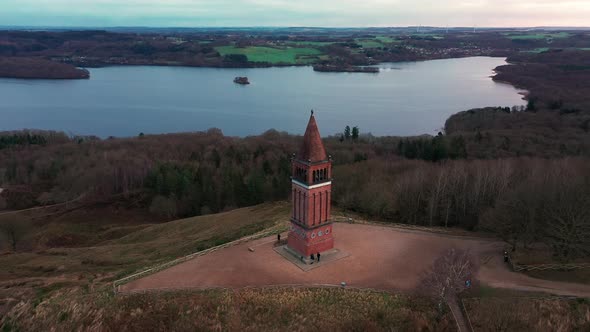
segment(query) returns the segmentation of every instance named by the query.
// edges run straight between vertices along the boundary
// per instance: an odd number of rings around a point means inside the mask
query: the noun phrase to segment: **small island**
[[[234,79],[234,83],[242,85],[246,85],[250,84],[248,77],[237,77]]]
[[[323,65],[314,65],[312,70],[319,72],[341,72],[362,73],[379,73],[379,68],[377,67],[356,66],[344,65],[321,64]]]

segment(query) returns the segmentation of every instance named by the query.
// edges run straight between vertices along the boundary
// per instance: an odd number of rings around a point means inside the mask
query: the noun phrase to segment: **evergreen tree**
[[[359,136],[359,130],[358,126],[356,126],[352,128],[352,138],[353,140],[357,140]]]

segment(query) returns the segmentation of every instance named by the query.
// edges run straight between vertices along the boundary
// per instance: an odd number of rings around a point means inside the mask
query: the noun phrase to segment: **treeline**
[[[445,139],[448,145],[454,140],[456,148],[465,148],[465,156],[469,158],[480,159],[527,156],[532,157],[558,158],[566,156],[590,156],[590,111],[581,111],[572,113],[561,110],[530,110],[517,107],[491,107],[461,112],[451,116],[445,123]]]
[[[262,135],[243,138],[226,137],[218,130],[190,134],[146,135],[130,138],[100,140],[94,137],[69,137],[63,134],[51,132],[12,132],[0,134],[4,148],[0,148],[0,187],[17,188],[4,204],[7,208],[17,209],[72,199],[84,194],[95,198],[141,191],[147,193],[146,202],[153,212],[172,217],[179,217],[226,210],[276,199],[286,199],[289,192],[290,156],[298,150],[302,138],[271,130]],[[472,131],[468,129],[434,137],[401,138],[397,137],[373,137],[369,135],[358,135],[356,130],[350,129],[350,139],[342,139],[338,136],[325,139],[326,148],[333,157],[336,167],[376,159],[414,159],[438,162],[450,159],[491,158],[521,156],[560,157],[587,153],[584,140],[550,135],[532,142],[514,139],[506,133],[501,135],[491,130]],[[468,112],[452,123],[464,123],[463,127],[467,127],[472,115]],[[550,140],[556,140],[552,145],[542,144]],[[474,112],[474,117],[486,112]],[[480,122],[488,118],[483,116]]]
[[[49,144],[59,144],[68,142],[72,139],[63,133],[54,131],[28,130],[23,130],[19,131],[14,131],[0,132],[0,150],[12,147],[19,147],[31,145],[39,145],[43,146]]]
[[[517,158],[501,160],[451,161],[440,163],[378,159],[335,168],[334,175],[338,182],[334,187],[334,201],[339,207],[356,211],[387,221],[428,226],[461,227],[472,230],[482,230],[494,232],[510,243],[515,249],[542,243],[553,250],[555,256],[565,260],[590,255],[590,166],[590,159],[562,159],[556,160]]]
[[[20,209],[42,204],[58,203],[76,198],[83,194],[90,198],[100,199],[115,195],[141,192],[144,197],[144,203],[152,212],[172,218],[216,212],[278,199],[287,199],[290,191],[290,158],[299,148],[303,138],[271,130],[262,135],[243,138],[226,137],[219,130],[213,129],[205,132],[163,135],[143,135],[133,138],[117,138],[102,140],[95,137],[71,137],[51,132],[12,132],[0,134],[10,144],[10,148],[0,149],[0,187],[9,188],[11,194],[3,197],[5,208]],[[337,166],[378,158],[397,156],[398,138],[392,137],[355,136],[355,140],[341,142],[336,136],[324,140]],[[38,141],[45,145],[31,145],[31,141]],[[42,137],[34,140],[35,135]]]
[[[99,199],[115,195],[141,192],[144,196],[144,203],[155,213],[171,217],[180,217],[230,209],[288,197],[290,185],[290,158],[299,148],[303,138],[271,130],[262,135],[243,138],[226,137],[216,128],[205,132],[162,135],[143,135],[133,138],[116,138],[101,140],[95,137],[70,137],[50,132],[12,132],[0,134],[10,144],[10,148],[0,149],[0,187],[9,188],[12,195],[4,196],[4,207],[11,209],[21,209],[37,205],[61,202],[76,198],[83,194],[87,197]],[[362,136],[355,141],[342,142],[336,137],[325,139],[326,144],[337,165],[353,163],[382,156],[395,156],[398,139],[390,137],[377,138]],[[36,134],[45,145],[30,145]]]
[[[469,156],[470,138],[453,134],[409,139],[360,135],[357,140],[341,141],[339,137],[325,138],[326,148],[335,160],[333,202],[342,208],[360,212],[385,221],[432,226],[454,227],[495,232],[517,248],[541,242],[554,250],[556,256],[566,259],[588,254],[590,191],[590,160],[582,157],[550,159],[520,157],[495,160],[459,160],[465,157],[464,142]],[[66,201],[84,194],[87,199],[109,198],[117,194],[140,199],[139,203],[154,214],[170,219],[218,212],[268,201],[288,199],[290,190],[290,157],[299,147],[302,138],[271,130],[262,135],[243,138],[227,137],[218,130],[212,129],[206,132],[163,135],[144,135],[134,138],[104,140],[60,137],[67,141],[59,143],[59,138],[44,146],[24,144],[0,150],[0,187],[8,188],[9,195],[0,196],[0,207],[14,209]]]
[[[84,195],[89,198],[109,197],[113,195],[140,192],[144,194],[144,204],[155,213],[171,217],[178,217],[216,212],[238,207],[256,204],[269,200],[286,199],[289,192],[290,156],[296,151],[299,138],[272,131],[260,136],[241,139],[223,136],[221,131],[213,129],[208,132],[151,136],[147,135],[135,138],[98,140],[93,139],[71,138],[65,143],[48,145],[41,148],[26,145],[0,151],[0,187],[17,187],[22,193],[4,204],[9,208],[21,208],[64,201]]]
[[[408,159],[417,159],[429,161],[437,161],[449,159],[462,159],[467,157],[466,143],[464,137],[460,135],[451,137],[444,137],[441,132],[436,137],[406,138],[399,141],[397,149],[398,154]]]

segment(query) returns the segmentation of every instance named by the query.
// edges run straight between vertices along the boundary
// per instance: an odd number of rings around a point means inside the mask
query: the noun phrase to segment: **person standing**
[[[317,261],[319,264],[320,260],[320,252],[318,252],[317,255]]]
[[[311,264],[313,264],[315,260],[315,258],[313,252],[310,256]]]
[[[281,234],[279,232],[277,235],[277,241],[280,245],[281,238]]]

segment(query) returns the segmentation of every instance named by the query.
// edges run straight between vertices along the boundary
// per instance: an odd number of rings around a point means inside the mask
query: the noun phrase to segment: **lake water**
[[[271,128],[292,133],[303,133],[311,109],[315,109],[322,136],[341,132],[346,125],[359,126],[362,133],[371,132],[376,135],[404,135],[433,134],[440,130],[449,116],[457,112],[477,107],[523,105],[519,91],[509,85],[492,82],[493,68],[506,63],[504,58],[475,57],[471,58],[385,64],[380,65],[380,74],[350,73],[317,73],[310,67],[239,69],[189,68],[183,67],[115,67],[91,69],[91,80],[36,80],[0,79],[0,131],[27,128],[60,130],[72,134],[107,136],[134,136],[140,133],[158,133],[198,131],[214,127],[220,128],[227,135],[242,136],[261,133]],[[232,83],[235,76],[248,76],[252,84],[247,87]]]

